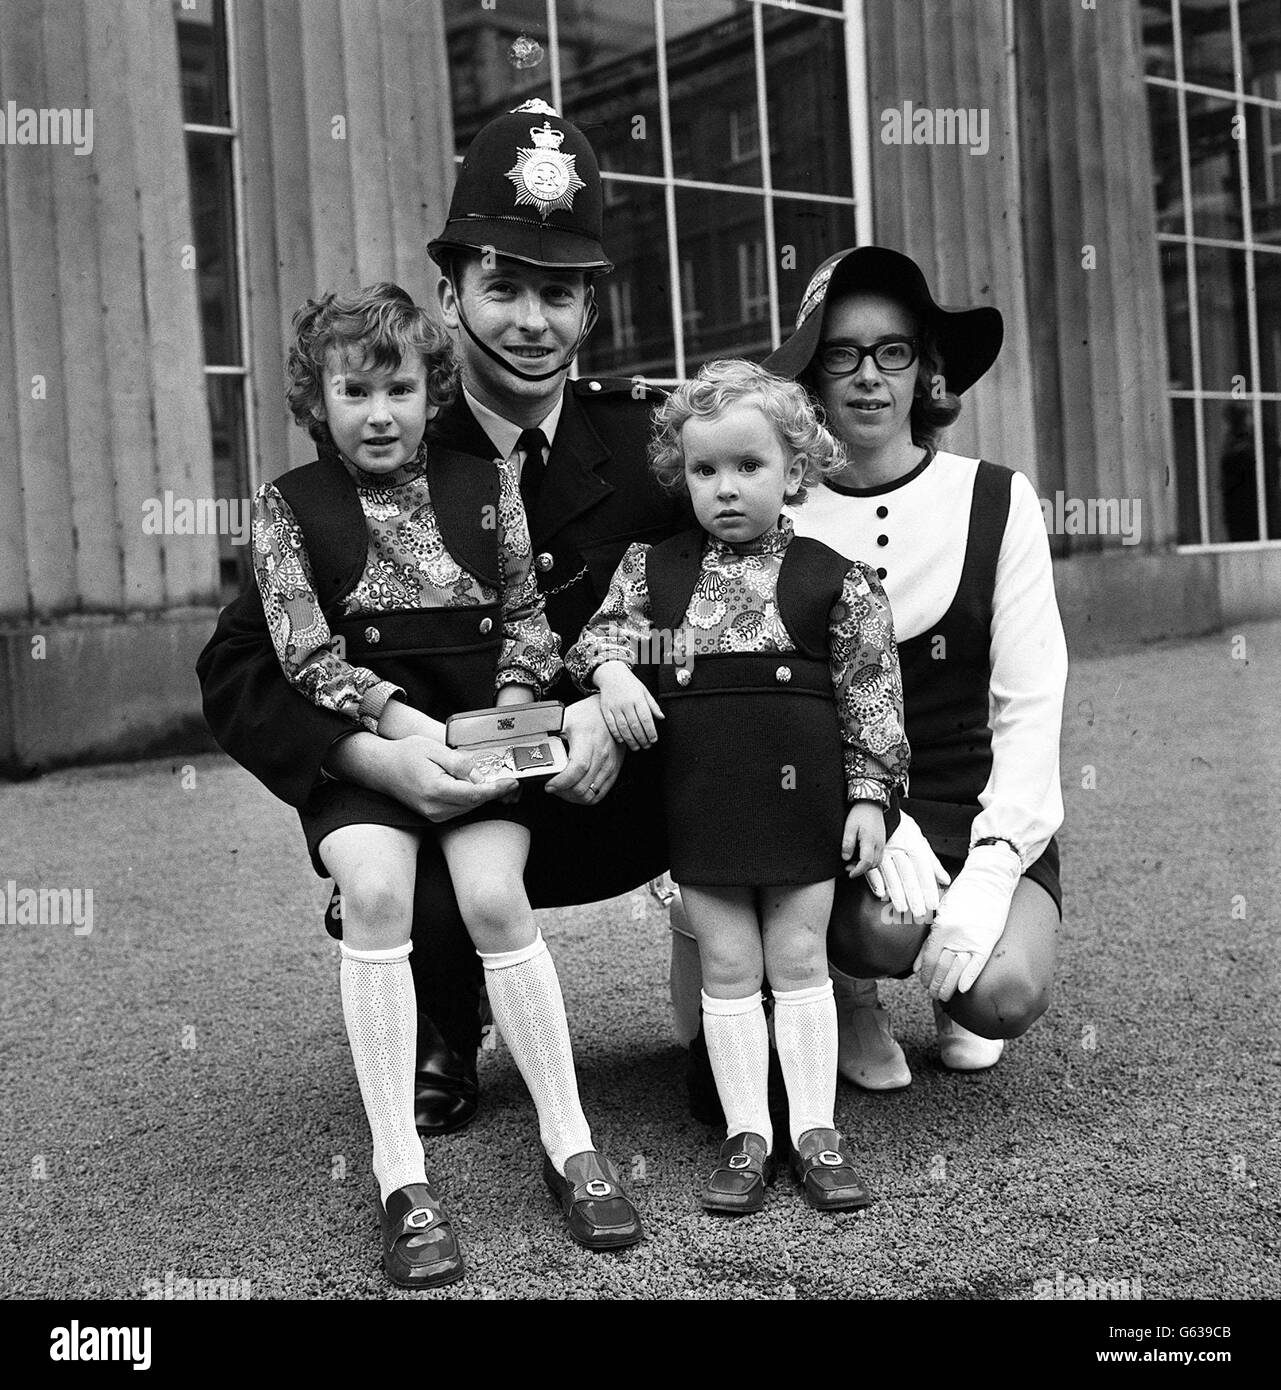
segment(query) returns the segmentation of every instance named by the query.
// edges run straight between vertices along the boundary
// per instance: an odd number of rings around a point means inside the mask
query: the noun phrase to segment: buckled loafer
[[[564,1177],[557,1172],[549,1157],[544,1156],[543,1174],[547,1186],[560,1205],[571,1237],[586,1249],[603,1250],[625,1247],[640,1242],[644,1234],[639,1214],[622,1189],[615,1171],[607,1159],[596,1151],[588,1150],[570,1157],[566,1162]]]
[[[465,1058],[450,1048],[427,1014],[418,1013],[414,1106],[416,1127],[423,1136],[436,1136],[456,1131],[470,1123],[477,1113],[479,1092],[475,1057]]]
[[[807,1203],[816,1210],[825,1211],[853,1210],[868,1207],[876,1200],[867,1184],[854,1170],[852,1156],[842,1136],[835,1129],[811,1129],[802,1134],[790,1160],[793,1175],[802,1187]]]
[[[731,1214],[749,1214],[761,1210],[764,1204],[766,1187],[774,1182],[776,1170],[775,1156],[768,1152],[763,1136],[750,1132],[744,1132],[726,1140],[720,1149],[717,1164],[707,1180],[700,1199],[704,1208],[709,1211]]]
[[[464,1265],[455,1234],[439,1200],[428,1184],[412,1184],[390,1193],[385,1205],[380,1203],[384,1270],[393,1283],[406,1288],[435,1287],[453,1282],[464,1275]]]

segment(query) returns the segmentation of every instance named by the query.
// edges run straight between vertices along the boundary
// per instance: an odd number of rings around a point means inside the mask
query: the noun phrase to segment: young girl
[[[556,637],[546,622],[531,569],[529,540],[516,479],[506,468],[424,444],[425,425],[452,396],[457,375],[448,339],[402,289],[383,282],[343,298],[328,293],[299,310],[288,363],[290,408],[318,444],[319,460],[262,486],[254,500],[253,565],[284,676],[306,697],[387,738],[426,735],[443,742],[441,720],[453,711],[534,700],[561,670]],[[579,1100],[562,995],[522,884],[530,837],[514,805],[493,803],[442,825],[432,825],[391,798],[334,780],[300,813],[315,867],[334,878],[342,894],[341,992],[345,1021],[372,1137],[387,1275],[396,1283],[417,1288],[451,1281],[464,1272],[456,1238],[427,1177],[413,1113],[416,1005],[408,959],[416,861],[422,835],[439,835],[462,914],[483,963],[493,1014],[533,1097],[546,1156],[544,1178],[563,1204],[574,1239],[595,1249],[630,1244],[642,1238],[639,1220],[606,1160],[595,1153]]]
[[[899,673],[889,608],[874,572],[819,543],[796,538],[781,506],[803,499],[805,484],[844,465],[838,445],[821,426],[802,389],[742,360],[709,363],[658,410],[650,460],[659,479],[688,490],[700,528],[654,547],[632,545],[614,576],[605,602],[565,660],[571,675],[585,689],[599,689],[604,717],[614,737],[635,751],[656,744],[662,761],[671,866],[700,949],[706,1043],[727,1123],[727,1138],[701,1199],[712,1212],[759,1211],[776,1165],[767,1096],[768,1040],[761,990],[763,976],[773,988],[775,1038],[789,1102],[793,1171],[811,1205],[824,1211],[863,1207],[873,1200],[834,1124],[837,1048],[836,1015],[824,948],[836,875],[844,866],[852,877],[878,864],[885,841],[885,811],[907,771]]]

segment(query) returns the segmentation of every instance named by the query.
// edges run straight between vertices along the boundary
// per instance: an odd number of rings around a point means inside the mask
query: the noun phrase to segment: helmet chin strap
[[[593,287],[589,287],[585,299],[586,306],[582,328],[578,336],[567,352],[561,364],[549,371],[537,374],[524,371],[514,366],[483,342],[472,328],[463,311],[461,297],[451,275],[450,285],[453,292],[456,311],[460,323],[470,339],[483,353],[498,365],[516,377],[529,382],[541,382],[551,379],[567,370],[598,320],[598,314]]]

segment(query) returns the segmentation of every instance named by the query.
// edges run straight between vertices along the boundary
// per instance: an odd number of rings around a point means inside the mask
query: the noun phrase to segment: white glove
[[[889,900],[896,912],[918,925],[926,924],[931,920],[940,903],[939,886],[950,884],[950,876],[940,863],[914,819],[902,812],[899,824],[887,841],[880,868],[868,870],[865,876],[869,889],[882,901]]]
[[[972,847],[957,878],[944,895],[931,930],[913,966],[930,996],[945,1002],[956,992],[966,993],[982,971],[1005,928],[1011,901],[1022,871],[1018,855],[1004,842]]]

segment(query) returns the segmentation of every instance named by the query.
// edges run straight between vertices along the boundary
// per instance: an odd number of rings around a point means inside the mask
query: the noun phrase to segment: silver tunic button
[[[381,635],[379,630],[375,627],[369,626],[364,631],[365,640],[371,645],[375,645],[380,641]]]
[[[486,617],[481,620],[479,626],[479,630],[482,635],[486,635],[492,630],[493,622],[491,618]]]
[[[789,667],[785,665],[781,665],[776,669],[775,676],[776,680],[781,683],[786,683],[790,681],[792,677],[792,673]]]
[[[691,671],[686,667],[680,667],[676,673],[676,680],[679,685],[684,686],[688,685],[691,679]]]
[[[550,553],[542,552],[536,558],[535,562],[537,569],[541,572],[548,572],[553,566],[554,562],[553,557]]]
[[[589,383],[589,389],[593,391],[600,391],[602,387],[600,382],[594,380]]]

